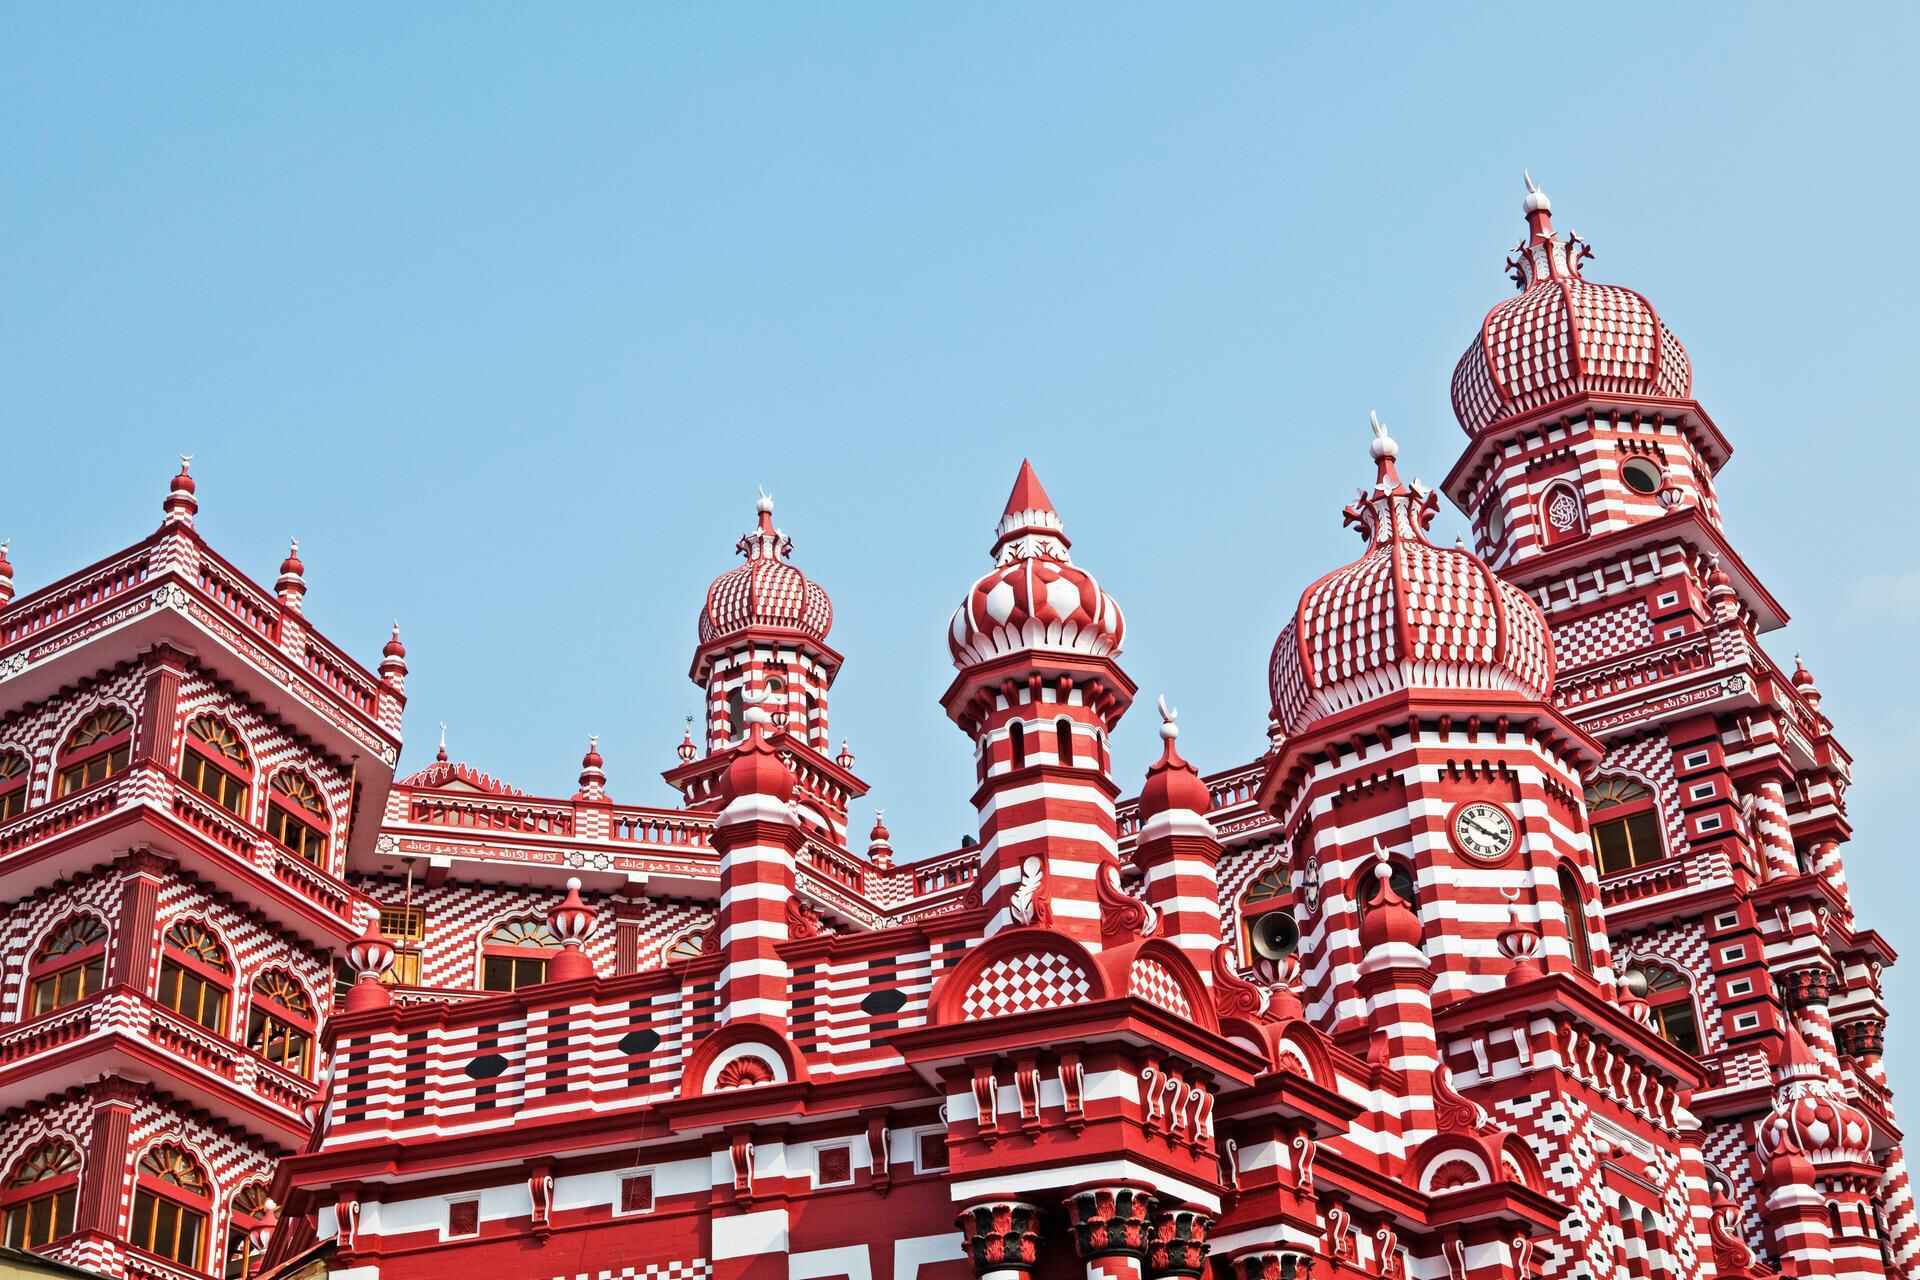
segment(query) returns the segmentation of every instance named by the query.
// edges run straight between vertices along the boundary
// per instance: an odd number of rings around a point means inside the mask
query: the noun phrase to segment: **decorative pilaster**
[[[106,1077],[91,1089],[94,1104],[85,1173],[75,1220],[76,1234],[113,1241],[116,1252],[124,1232],[119,1221],[131,1165],[129,1149],[132,1117],[146,1087],[118,1077]]]
[[[190,656],[174,646],[162,644],[154,647],[146,656],[147,670],[144,695],[135,740],[134,763],[136,767],[144,765],[171,772],[175,767],[172,745],[174,729],[178,720],[179,692],[190,662]]]
[[[1007,1199],[980,1201],[963,1210],[955,1220],[962,1237],[962,1246],[979,1280],[1030,1280],[1037,1267],[1039,1247],[1039,1209],[1031,1203]]]
[[[1779,779],[1770,777],[1756,782],[1752,789],[1753,811],[1751,821],[1753,837],[1766,869],[1766,876],[1769,880],[1800,875],[1800,868],[1793,841],[1783,785]]]
[[[160,892],[174,868],[173,863],[142,848],[126,854],[117,862],[123,873],[118,919],[113,936],[108,979],[109,985],[130,987],[143,991],[148,990],[154,973],[157,950],[157,906]]]

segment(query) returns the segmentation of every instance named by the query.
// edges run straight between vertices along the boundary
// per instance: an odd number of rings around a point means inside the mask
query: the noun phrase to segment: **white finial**
[[[1385,424],[1379,419],[1377,412],[1370,410],[1369,415],[1372,432],[1374,437],[1370,445],[1370,455],[1376,461],[1386,458],[1397,458],[1398,450],[1397,442],[1391,437]]]
[[[875,819],[876,823],[881,823],[884,819],[884,810],[876,807],[875,814]]]
[[[589,751],[597,750],[598,737],[597,734],[590,734],[589,743]]]
[[[443,751],[447,744],[447,722],[440,722],[439,746]]]
[[[1162,720],[1159,732],[1163,739],[1171,740],[1177,738],[1179,731],[1177,723],[1178,709],[1170,708],[1164,694],[1157,697],[1157,708]]]
[[[774,501],[772,495],[767,492],[764,487],[757,485],[758,497],[756,504],[756,510],[763,514],[770,514],[774,508]]]
[[[189,471],[193,455],[184,453],[179,455],[182,473]]]
[[[1523,211],[1529,214],[1538,211],[1551,212],[1551,201],[1545,192],[1538,188],[1530,176],[1530,172],[1522,170],[1527,194],[1523,202]]]
[[[743,719],[749,725],[769,726],[773,724],[773,716],[764,704],[770,695],[766,689],[762,688],[743,692],[742,699],[744,704]]]
[[[578,891],[582,885],[582,880],[578,877],[569,877],[566,883],[566,888],[570,891]]]

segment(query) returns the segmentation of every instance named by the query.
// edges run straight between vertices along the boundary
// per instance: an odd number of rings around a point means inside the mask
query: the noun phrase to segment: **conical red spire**
[[[1177,714],[1161,696],[1157,703],[1162,719],[1160,730],[1163,741],[1163,755],[1148,768],[1146,781],[1139,799],[1139,814],[1142,820],[1173,810],[1184,810],[1203,815],[1211,808],[1211,792],[1190,764],[1180,756],[1175,744],[1179,733]]]
[[[1060,518],[1029,460],[1024,458],[997,527],[993,554],[998,560],[1010,543],[1022,543],[1011,554],[1018,558],[1028,558],[1036,555],[1065,560],[1070,541],[1066,536]]]

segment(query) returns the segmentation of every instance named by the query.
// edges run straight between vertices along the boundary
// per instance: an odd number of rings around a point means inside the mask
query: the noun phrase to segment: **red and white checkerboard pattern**
[[[1564,672],[1590,663],[1608,660],[1632,653],[1653,643],[1652,623],[1644,600],[1635,600],[1618,607],[1589,614],[1553,628],[1554,647],[1560,671]]]
[[[630,1265],[618,1268],[556,1276],[552,1280],[707,1280],[712,1274],[711,1264],[704,1257],[651,1263],[643,1266]]]
[[[1131,993],[1184,1019],[1191,1017],[1191,1007],[1178,981],[1163,963],[1149,958],[1136,958],[1130,968],[1129,978]]]
[[[1027,1010],[1054,1008],[1084,1001],[1090,993],[1089,978],[1074,959],[1060,952],[1037,951],[1005,957],[984,967],[962,999],[962,1014],[967,1020],[989,1018]]]
[[[134,666],[92,680],[81,682],[65,697],[31,705],[0,722],[0,751],[19,751],[27,757],[31,771],[28,790],[30,806],[45,804],[52,798],[57,750],[83,716],[106,703],[123,707],[138,721],[145,698],[145,672]]]

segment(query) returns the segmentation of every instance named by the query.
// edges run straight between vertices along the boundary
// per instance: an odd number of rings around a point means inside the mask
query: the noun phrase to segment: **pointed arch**
[[[333,822],[332,813],[324,794],[307,773],[296,768],[285,768],[276,773],[269,785],[266,824],[269,835],[284,848],[316,866],[326,867]]]
[[[73,1232],[82,1161],[78,1148],[61,1137],[48,1137],[32,1145],[6,1173],[6,1181],[0,1185],[0,1242],[11,1249],[34,1250],[45,1246]]]
[[[480,988],[490,991],[511,991],[545,982],[550,960],[560,947],[560,940],[545,920],[525,912],[497,919],[481,931],[477,967]]]
[[[180,775],[183,781],[235,815],[250,819],[249,803],[253,784],[253,759],[245,741],[227,720],[208,710],[195,715],[187,726],[180,764]]]
[[[304,1077],[310,1073],[317,1022],[316,1004],[305,986],[289,970],[273,966],[262,971],[252,982],[249,999],[247,1045],[253,1052],[282,1069]]]
[[[225,944],[212,926],[195,917],[180,917],[171,923],[164,934],[157,996],[160,1002],[175,1012],[222,1036],[226,1035],[234,966]]]
[[[1557,882],[1561,895],[1571,955],[1572,964],[1577,971],[1589,975],[1594,971],[1590,921],[1587,910],[1585,893],[1577,874],[1571,866],[1563,862],[1557,868]]]
[[[268,1228],[272,1217],[273,1207],[265,1181],[253,1181],[243,1185],[234,1193],[229,1202],[227,1241],[223,1280],[244,1280],[259,1269],[264,1241],[260,1238]]]
[[[95,912],[83,911],[68,915],[48,928],[31,950],[26,979],[26,1016],[34,1017],[76,1004],[99,992],[105,984],[109,931],[105,921]]]
[[[191,1151],[175,1140],[161,1140],[148,1147],[137,1160],[134,1210],[130,1222],[129,1243],[194,1271],[203,1265],[214,1192],[205,1164]]]
[[[1584,537],[1588,530],[1588,515],[1586,502],[1578,487],[1571,480],[1561,479],[1550,483],[1542,492],[1538,502],[1539,526],[1543,546],[1554,546]]]
[[[125,772],[130,766],[135,718],[131,710],[118,702],[102,701],[80,712],[62,740],[56,761],[55,798],[60,799],[84,790]]]

